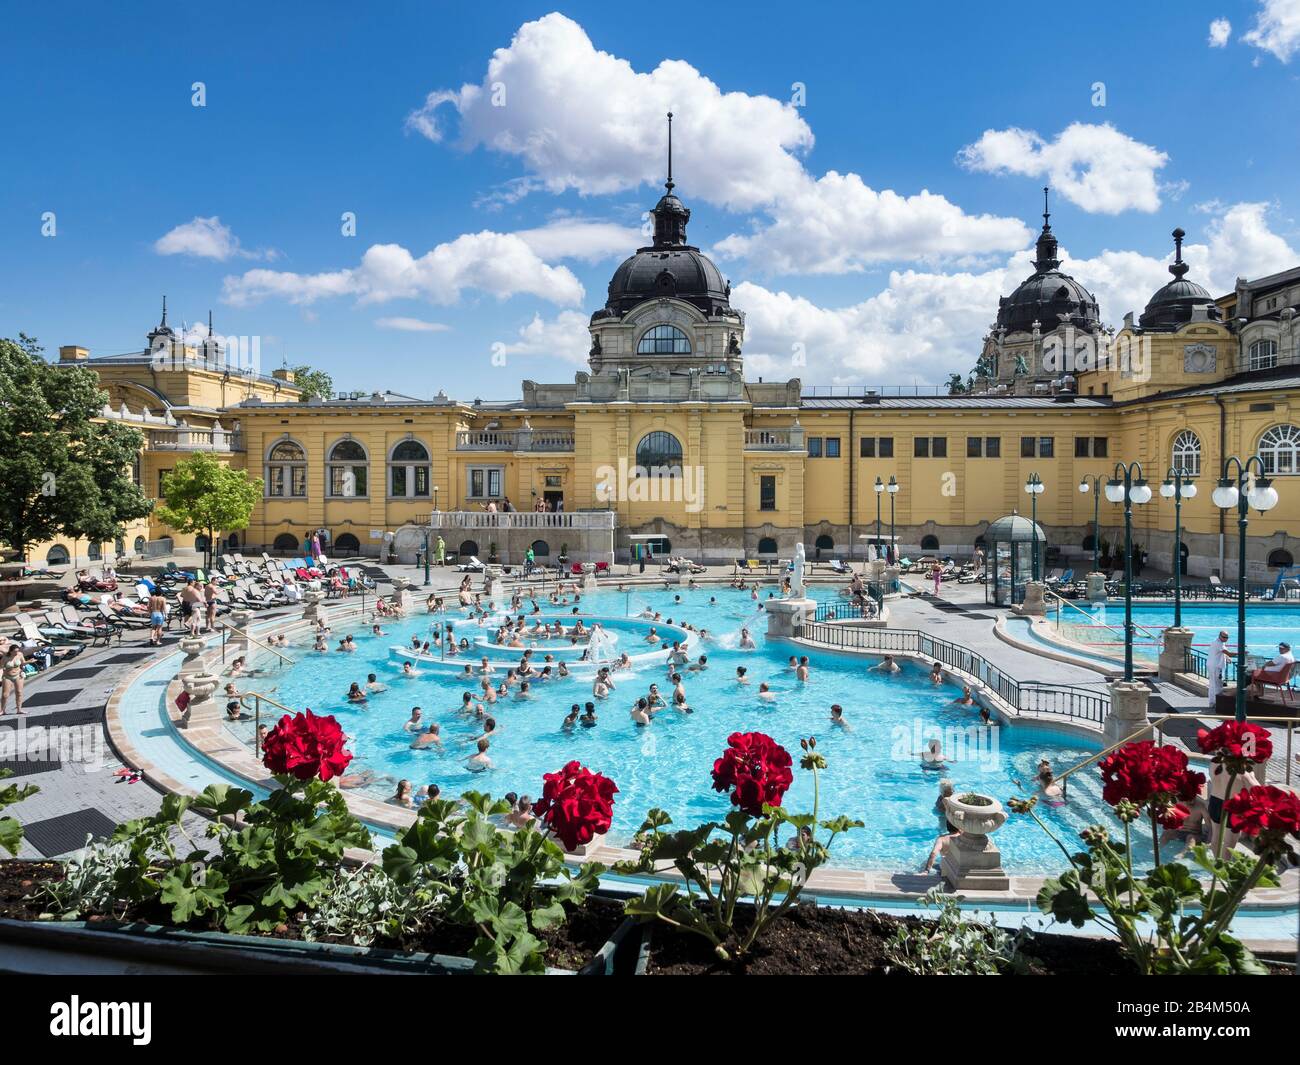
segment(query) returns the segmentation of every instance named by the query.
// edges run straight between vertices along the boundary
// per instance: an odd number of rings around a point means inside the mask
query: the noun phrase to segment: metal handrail
[[[1167,714],[1154,721],[1149,721],[1140,728],[1127,736],[1106,747],[1059,774],[1054,775],[1053,782],[1058,783],[1064,782],[1069,776],[1090,765],[1123,746],[1150,730],[1158,728],[1166,721],[1174,717],[1181,716],[1176,714]]]
[[[295,664],[295,660],[284,654],[276,648],[259,640],[244,630],[223,621],[222,663],[225,661],[226,637],[226,631],[237,633],[266,650],[270,651],[278,656],[282,661],[291,665]]]
[[[1057,623],[1059,628],[1060,620],[1060,606],[1064,605],[1076,610],[1087,618],[1090,625],[1094,627],[1104,627],[1123,636],[1124,631],[1122,627],[1103,623],[1098,623],[1095,617],[1075,604],[1065,599],[1049,589],[1044,588],[1044,594],[1057,602]],[[1134,622],[1133,628],[1158,641],[1160,635]]]
[[[251,692],[244,692],[237,697],[241,706],[247,708],[244,700],[252,697],[255,701],[254,708],[254,752],[255,756],[260,754],[260,714],[262,701],[265,701],[288,714],[296,714],[297,711],[263,693]]]

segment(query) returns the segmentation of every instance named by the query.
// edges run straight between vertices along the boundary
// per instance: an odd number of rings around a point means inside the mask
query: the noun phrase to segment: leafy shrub
[[[978,920],[978,913],[972,912],[969,917],[962,911],[956,896],[944,893],[940,886],[929,890],[920,900],[925,908],[937,907],[938,912],[934,924],[900,924],[885,948],[889,964],[914,975],[997,975],[1018,966],[1018,938],[998,927],[991,913],[986,922]]]

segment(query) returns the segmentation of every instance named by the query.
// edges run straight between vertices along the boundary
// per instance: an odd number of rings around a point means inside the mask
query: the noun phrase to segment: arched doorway
[[[342,556],[353,556],[359,554],[360,550],[360,543],[358,538],[354,535],[350,533],[344,533],[337,537],[335,541],[335,554]]]
[[[778,552],[778,547],[776,539],[771,537],[763,537],[758,541],[757,552],[760,555],[774,555]]]
[[[833,551],[834,547],[834,540],[829,534],[822,534],[816,538],[814,546],[815,549],[814,554],[815,559],[821,560],[823,551]]]
[[[146,544],[145,536],[137,536],[134,541],[133,546],[134,551],[138,554],[142,553],[144,551]]]
[[[278,553],[296,554],[299,547],[299,542],[296,536],[291,533],[281,533],[276,536],[273,543],[273,549]]]
[[[940,542],[938,537],[932,534],[928,534],[923,536],[920,542],[920,546],[923,551],[938,551],[940,547]]]
[[[46,560],[46,565],[66,565],[69,561],[69,553],[65,546],[55,544],[51,547],[47,553]]]
[[[548,542],[544,540],[536,540],[531,545],[535,558],[549,557],[550,551]]]
[[[1267,561],[1268,568],[1289,568],[1294,566],[1294,560],[1291,552],[1284,549],[1275,549],[1269,553]]]
[[[465,540],[460,543],[458,550],[458,555],[463,561],[472,556],[477,556],[479,553],[479,547],[476,541],[470,540]]]
[[[1188,545],[1180,542],[1179,547],[1179,557],[1180,575],[1185,576],[1188,574],[1188,563],[1190,552]]]

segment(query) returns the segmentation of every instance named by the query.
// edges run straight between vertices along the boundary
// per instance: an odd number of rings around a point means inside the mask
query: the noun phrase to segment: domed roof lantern
[[[1035,266],[1039,273],[1044,273],[1056,269],[1060,264],[1058,253],[1058,242],[1051,230],[1050,221],[1049,197],[1050,186],[1045,186],[1043,190],[1044,194],[1044,210],[1043,214],[1044,224],[1036,245],[1037,255]]]
[[[1152,296],[1139,320],[1142,330],[1173,331],[1201,316],[1207,321],[1222,321],[1221,311],[1208,292],[1202,286],[1185,278],[1190,266],[1182,259],[1182,244],[1186,234],[1180,227],[1171,232],[1175,243],[1175,260],[1168,268],[1174,278]]]
[[[175,335],[174,331],[167,323],[166,295],[162,296],[162,316],[159,325],[146,335],[152,349],[156,347],[159,339],[172,339]]]
[[[686,242],[686,225],[690,217],[690,212],[673,192],[675,185],[672,178],[672,112],[668,112],[668,158],[666,192],[652,211],[655,220],[654,231],[654,247],[684,246]]]

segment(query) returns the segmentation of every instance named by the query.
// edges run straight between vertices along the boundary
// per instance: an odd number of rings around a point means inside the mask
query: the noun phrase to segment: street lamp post
[[[881,530],[881,502],[882,496],[885,491],[885,484],[878,475],[874,484],[874,490],[876,498],[876,547],[878,552],[880,548]]]
[[[1099,546],[1100,542],[1099,519],[1099,504],[1103,489],[1103,481],[1100,475],[1092,475],[1091,480],[1085,474],[1079,485],[1079,492],[1086,494],[1092,492],[1094,504],[1093,533],[1094,546],[1093,551],[1093,565],[1092,572],[1099,572]]]
[[[1173,553],[1174,579],[1174,616],[1173,627],[1181,628],[1181,508],[1183,500],[1194,498],[1197,493],[1197,487],[1192,479],[1192,471],[1184,467],[1170,467],[1165,479],[1160,488],[1160,495],[1165,498],[1173,498],[1175,505],[1175,531]]]
[[[894,566],[898,565],[898,556],[896,544],[895,521],[895,498],[900,488],[895,476],[892,474],[886,487],[890,500],[890,527],[891,533],[890,550],[894,557]]]
[[[430,587],[430,560],[429,553],[430,549],[429,536],[430,529],[426,526],[424,533],[424,580],[423,587]]]
[[[1142,474],[1140,462],[1117,463],[1113,477],[1107,482],[1105,490],[1108,502],[1124,504],[1125,554],[1125,655],[1124,680],[1132,682],[1134,676],[1133,665],[1133,649],[1134,627],[1132,616],[1132,505],[1136,503],[1140,505],[1149,501],[1153,493]]]
[[[1045,486],[1036,472],[1030,476],[1025,485],[1025,492],[1031,496],[1031,521],[1034,527],[1031,566],[1032,578],[1036,583],[1040,578],[1040,551],[1037,536],[1036,505],[1038,496],[1045,490]]]
[[[1246,721],[1245,687],[1247,678],[1246,663],[1246,582],[1248,509],[1253,507],[1262,514],[1278,503],[1278,493],[1273,487],[1261,458],[1257,454],[1243,461],[1233,455],[1223,461],[1222,476],[1212,494],[1213,503],[1223,510],[1237,509],[1239,534],[1238,598],[1237,680],[1235,702],[1235,716],[1238,721]],[[1252,473],[1252,468],[1257,469],[1259,474]]]

